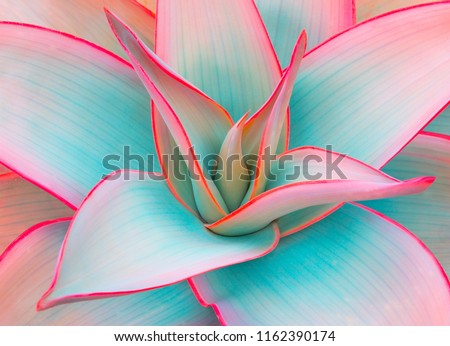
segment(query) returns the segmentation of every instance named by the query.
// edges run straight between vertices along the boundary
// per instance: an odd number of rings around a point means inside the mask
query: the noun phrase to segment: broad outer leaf
[[[302,231],[281,240],[278,248],[263,258],[214,271],[192,279],[199,298],[206,304],[214,306],[222,323],[232,325],[444,325],[450,324],[450,289],[448,280],[435,258],[423,244],[403,227],[370,211],[351,205],[346,205],[338,211],[321,221]]]
[[[0,128],[0,161],[31,181],[47,190],[68,204],[77,207],[89,191],[104,175],[121,168],[126,168],[159,171],[159,166],[153,142],[148,95],[130,65],[119,58],[82,40],[41,28],[15,24],[1,23],[0,28]]]
[[[339,35],[312,51],[304,57],[291,101],[291,147],[306,145],[321,147],[332,145],[334,151],[344,153],[379,168],[387,162],[399,151],[436,115],[445,107],[450,99],[450,2],[421,6],[383,16],[361,24]]]
[[[279,232],[275,225],[271,225],[263,230],[243,237],[223,237],[212,233],[205,228],[202,222],[181,205],[170,192],[162,175],[143,172],[120,171],[111,175],[97,186],[79,209],[71,225],[60,255],[54,279],[49,289],[40,300],[38,308],[45,309],[60,303],[98,297],[104,297],[137,292],[169,285],[210,270],[260,257],[273,250],[279,240]]]
[[[169,287],[122,297],[114,297],[106,299],[81,302],[59,306],[47,311],[36,311],[36,304],[40,296],[48,286],[52,279],[55,264],[69,224],[68,218],[60,221],[46,222],[31,228],[19,238],[8,249],[6,254],[0,258],[0,325],[84,325],[88,326],[105,325],[216,325],[217,321],[212,311],[201,307],[195,299],[186,282],[180,283]]]
[[[365,204],[403,224],[423,241],[437,257],[448,274],[450,273],[450,137],[431,133],[424,133],[419,135],[392,160],[382,170],[401,178],[406,179],[419,174],[427,174],[436,176],[436,181],[428,190],[421,194],[366,202]]]

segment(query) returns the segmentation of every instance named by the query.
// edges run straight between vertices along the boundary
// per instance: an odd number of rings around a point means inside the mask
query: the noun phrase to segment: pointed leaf
[[[248,112],[234,125],[228,133],[221,148],[218,159],[217,168],[217,172],[214,178],[217,186],[228,207],[229,210],[234,210],[239,207],[248,189],[250,177],[244,159],[242,144],[242,138],[244,127],[248,116]]]
[[[189,1],[168,0],[158,2],[157,40],[156,53],[173,68],[188,80],[198,87],[227,109],[236,122],[247,112],[253,113],[259,109],[271,94],[281,76],[281,70],[269,38],[253,0],[237,0],[217,1],[203,0]]]
[[[279,235],[276,226],[270,226],[259,232],[243,237],[222,237],[209,232],[203,225],[201,221],[184,208],[172,195],[163,180],[163,176],[144,172],[121,171],[110,176],[97,187],[84,202],[71,225],[58,262],[55,277],[49,289],[40,301],[39,308],[48,308],[56,304],[77,300],[131,293],[172,284],[209,270],[260,257],[271,251],[278,243]],[[84,253],[81,261],[79,253]]]
[[[153,116],[163,118],[183,156],[188,157],[187,161],[194,164],[187,164],[191,174],[195,176],[192,180],[194,191],[194,196],[199,195],[196,199],[198,210],[206,220],[216,220],[227,213],[226,206],[214,184],[207,173],[203,171],[195,155],[199,155],[200,160],[204,160],[209,155],[218,154],[222,143],[232,125],[232,120],[224,109],[173,71],[154,53],[143,44],[139,39],[121,20],[111,13],[107,12],[108,19],[112,28],[126,51],[137,72],[148,91],[159,112]],[[162,152],[164,156],[172,153]],[[158,134],[158,138],[165,134]]]
[[[450,274],[450,148],[450,137],[428,133],[419,135],[392,160],[382,169],[390,174],[394,174],[402,179],[406,179],[419,174],[428,174],[436,176],[436,181],[427,191],[419,195],[385,199],[364,203],[383,213],[404,225],[425,242],[441,263],[446,271]]]
[[[123,167],[160,170],[153,145],[148,95],[130,66],[122,60],[84,41],[45,29],[21,25],[2,23],[0,27],[0,142],[0,161],[73,206],[78,206],[89,191],[104,175]]]
[[[306,30],[308,37],[308,45],[309,49],[313,48],[325,40],[345,30],[354,24],[354,11],[353,0],[255,0],[257,6],[266,26],[282,66],[287,66],[291,55],[290,47],[294,45],[297,38],[302,30]]]
[[[397,180],[357,160],[321,149],[308,147],[295,149],[282,155],[273,164],[267,186],[267,190],[228,215],[207,227],[215,233],[229,235],[237,235],[258,230],[275,220],[292,212],[313,206],[332,205],[323,207],[319,210],[326,215],[340,203],[354,201],[375,199],[419,193],[428,188],[434,182],[434,177],[421,177],[404,181]],[[305,219],[300,219],[295,231],[305,227],[313,222],[321,219],[323,215],[311,215],[309,211],[303,215]],[[283,229],[283,235],[291,234],[292,230]]]
[[[389,160],[405,145],[436,115],[444,108],[450,99],[450,37],[449,33],[450,3],[438,3],[402,11],[380,17],[348,30],[309,53],[304,57],[291,101],[291,147],[306,145],[321,147],[331,143],[335,151],[345,153],[379,168]]]
[[[140,76],[143,83],[147,88],[155,103],[158,107],[161,102],[158,97],[153,97],[152,83],[175,114],[172,118],[160,109],[161,114],[169,128],[174,130],[172,134],[176,140],[183,135],[181,132],[185,131],[196,152],[201,156],[213,153],[218,153],[225,137],[234,122],[222,107],[180,76],[169,67],[154,53],[138,37],[123,21],[108,11],[107,16],[112,28],[129,56],[135,69]]]
[[[35,224],[44,220],[55,219],[65,217],[72,216],[73,211],[51,195],[42,190],[13,173],[0,175],[0,254],[4,251],[6,247],[24,231]]]
[[[251,119],[246,127],[244,134],[245,138],[244,143],[246,153],[257,154],[256,170],[254,178],[246,199],[251,199],[264,190],[266,182],[266,176],[270,165],[265,163],[264,155],[273,155],[277,154],[277,150],[286,124],[286,116],[289,106],[289,102],[296,77],[304,54],[306,49],[306,33],[302,32],[295,45],[289,66],[285,70],[282,78],[274,92],[266,103],[254,116],[255,120]],[[256,140],[256,149],[255,151],[249,143],[248,137],[252,143]],[[257,118],[262,118],[262,121]]]
[[[121,297],[75,303],[56,307],[48,311],[36,311],[36,303],[51,281],[57,257],[69,224],[69,220],[57,222],[49,222],[37,225],[29,230],[10,247],[7,254],[0,261],[0,325],[105,325],[217,325],[216,319],[212,311],[201,307],[195,299],[188,285],[184,282],[164,288]]]
[[[263,258],[210,272],[193,279],[197,294],[204,303],[215,306],[223,324],[237,325],[450,325],[450,291],[449,283],[439,264],[426,247],[408,231],[399,225],[372,212],[350,205],[346,205],[342,209],[303,231],[281,240],[278,248]]]
[[[133,25],[133,29],[141,35],[148,46],[153,47],[155,35],[155,15],[135,0],[63,0],[35,0],[31,1],[23,0],[2,0],[0,4],[0,21],[18,22],[37,25],[74,35],[92,42],[119,55],[125,55],[110,29],[103,10],[105,6],[119,14]]]

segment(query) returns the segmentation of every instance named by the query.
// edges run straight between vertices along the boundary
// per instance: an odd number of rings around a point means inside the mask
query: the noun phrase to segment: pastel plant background
[[[157,0],[29,0],[0,0],[0,325],[450,325],[450,110],[450,1],[377,0]],[[193,155],[256,155],[258,171],[274,170],[278,179],[271,181],[255,175],[250,182],[222,180],[209,174]],[[341,165],[345,178],[334,176],[311,181],[303,175],[291,182],[284,177],[309,154],[323,159],[314,166],[315,172],[326,172],[326,156],[340,153],[347,155]],[[123,153],[125,146],[142,159],[147,170],[150,156],[157,159],[177,147],[195,163],[154,161],[149,173],[141,176],[136,159],[129,168],[121,157],[115,173],[104,165],[105,156]],[[190,179],[181,182],[170,172],[179,163]],[[277,159],[269,168],[260,157],[266,147]],[[286,154],[293,158],[293,165],[279,165]],[[246,166],[231,169],[248,174]]]

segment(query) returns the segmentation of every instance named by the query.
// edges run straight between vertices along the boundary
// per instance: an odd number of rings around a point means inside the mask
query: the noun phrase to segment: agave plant
[[[350,0],[331,1],[203,0],[146,2],[147,8],[134,1],[57,1],[24,5],[22,1],[0,1],[0,9],[8,22],[0,22],[0,161],[4,164],[0,177],[1,204],[0,324],[257,324],[261,325],[302,324],[450,324],[450,285],[444,269],[449,270],[450,222],[449,117],[445,108],[450,98],[450,1],[402,9],[355,25],[355,3]],[[382,9],[367,1],[360,2],[360,17]],[[442,133],[420,131],[432,121],[428,130]],[[205,158],[213,158],[212,170]]]

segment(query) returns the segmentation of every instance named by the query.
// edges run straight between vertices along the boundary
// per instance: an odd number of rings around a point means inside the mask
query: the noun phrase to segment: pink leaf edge
[[[43,311],[60,304],[95,299],[107,298],[129,294],[137,293],[153,289],[157,289],[188,280],[190,278],[187,278],[171,282],[163,285],[134,290],[130,290],[111,292],[96,292],[84,294],[76,294],[64,296],[53,300],[47,300],[48,297],[52,292],[56,285],[61,267],[65,248],[67,244],[68,237],[71,231],[73,222],[76,218],[79,211],[95,191],[99,187],[117,174],[121,174],[125,170],[118,170],[101,179],[97,184],[88,194],[82,202],[79,209],[75,213],[73,217],[68,219],[72,221],[71,222],[62,244],[61,250],[58,257],[54,276],[48,289],[37,303],[36,308],[39,311]],[[277,224],[274,221],[273,226],[275,233],[275,239],[271,247],[259,255],[246,259],[248,261],[262,257],[273,251],[276,247],[280,239],[280,231]],[[201,275],[207,272],[242,262],[243,261],[238,261],[238,262],[222,266],[216,267],[198,274],[196,275]],[[139,173],[139,170],[126,170],[131,173]],[[162,173],[151,173],[157,176],[163,177]]]
[[[368,207],[358,203],[352,202],[348,204],[354,205],[368,212],[376,215],[384,220],[389,223],[399,228],[402,232],[407,234],[410,237],[414,239],[416,243],[428,253],[431,257],[433,261],[438,268],[440,273],[444,279],[447,284],[449,293],[450,291],[450,281],[444,270],[442,266],[436,257],[431,251],[423,242],[423,241],[401,224],[381,213]],[[196,298],[200,304],[204,307],[211,307],[216,315],[219,321],[223,326],[227,326],[225,319],[222,315],[220,310],[217,304],[210,302],[203,298],[200,292],[193,279],[189,277],[188,283],[192,290]],[[444,137],[450,137],[449,135]],[[343,205],[344,203],[340,204]]]

